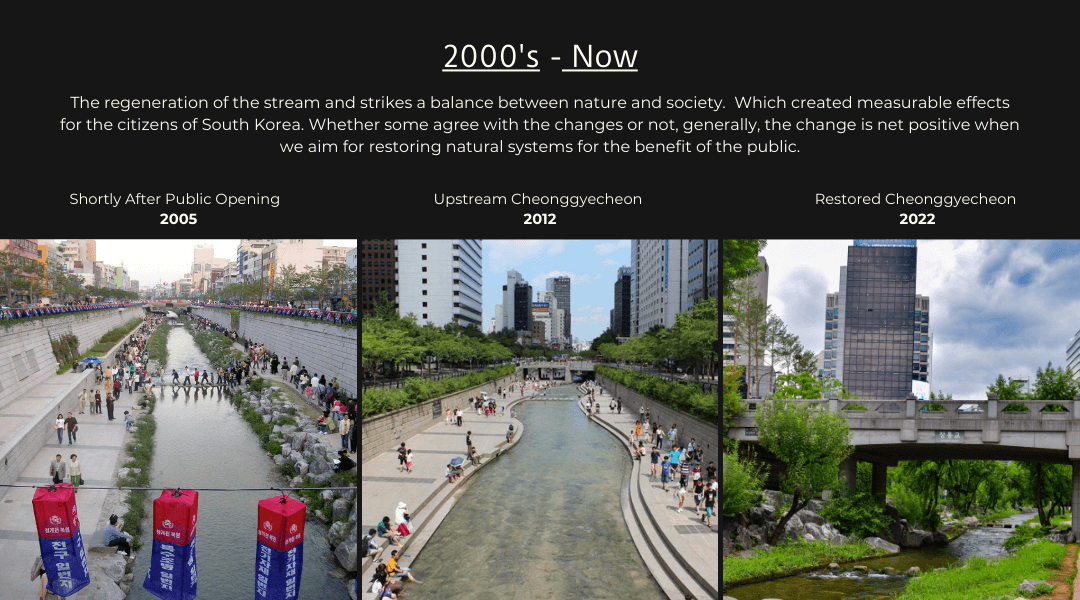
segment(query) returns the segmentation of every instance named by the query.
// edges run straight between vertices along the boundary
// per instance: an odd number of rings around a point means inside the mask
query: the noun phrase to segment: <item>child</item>
[[[678,507],[676,512],[682,512],[682,509],[686,493],[685,483],[681,483],[676,494],[678,501]]]
[[[411,467],[413,463],[413,455],[411,449],[408,449],[406,459],[407,472],[411,474]]]
[[[651,460],[650,477],[655,477],[657,473],[657,469],[659,461],[660,452],[655,446],[651,453]]]
[[[671,464],[669,461],[669,456],[665,455],[661,464],[661,474],[662,488],[665,493],[667,489],[666,485],[669,480],[670,476],[670,472]]]
[[[451,484],[455,483],[455,479],[452,467],[449,463],[446,468],[446,476]]]

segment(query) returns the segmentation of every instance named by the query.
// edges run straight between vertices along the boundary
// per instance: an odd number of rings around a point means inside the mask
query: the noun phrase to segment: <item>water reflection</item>
[[[415,561],[405,560],[423,585],[405,583],[410,599],[605,598],[654,600],[665,597],[646,568],[631,539],[621,510],[620,493],[632,469],[628,456],[611,435],[588,421],[569,399],[576,396],[575,386],[563,386],[547,391],[547,400],[530,400],[518,409],[518,416],[526,425],[526,433],[517,446],[475,475],[457,499],[457,503]]]
[[[230,403],[217,389],[201,390],[168,387],[155,407],[156,429],[152,485],[232,488],[281,486],[282,482],[272,475],[276,466],[260,447],[257,438]],[[254,593],[256,544],[256,504],[260,499],[272,496],[273,492],[256,491],[232,493],[200,492],[197,559],[199,597],[216,599],[249,596]],[[338,566],[325,539],[325,528],[313,521],[306,523],[303,572],[300,595],[304,599],[346,600],[349,595],[342,580],[328,574]],[[166,371],[210,364],[185,329],[172,329],[168,342],[169,362]],[[141,587],[151,559],[152,539],[149,520],[144,525],[144,544],[138,553],[130,599],[151,600],[156,598]],[[128,396],[122,393],[120,403],[124,404]],[[150,492],[153,499],[160,492]]]

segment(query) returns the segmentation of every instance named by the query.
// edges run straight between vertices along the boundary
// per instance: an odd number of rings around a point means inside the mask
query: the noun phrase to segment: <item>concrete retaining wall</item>
[[[320,322],[239,310],[239,335],[255,343],[264,344],[271,353],[277,353],[279,357],[299,357],[301,365],[306,366],[309,372],[327,376],[327,381],[335,377],[350,397],[358,397],[357,374],[357,328],[336,326]],[[230,309],[192,307],[192,313],[230,329],[234,328]]]
[[[679,446],[685,446],[693,437],[702,449],[703,467],[710,461],[720,465],[719,454],[722,450],[720,442],[720,424],[703,421],[681,411],[676,410],[642,395],[597,373],[596,381],[607,391],[622,400],[622,409],[625,414],[628,410],[635,415],[643,405],[650,413],[650,426],[656,423],[658,419],[665,432],[669,431],[672,424],[677,424]],[[671,449],[671,438],[666,438],[662,449]]]
[[[498,387],[506,387],[518,378],[517,371],[502,378],[419,404],[362,420],[361,424],[362,432],[360,452],[361,463],[377,456],[381,453],[393,449],[403,440],[407,439],[428,426],[434,421],[445,419],[445,412],[448,408],[465,410],[463,428],[470,418],[476,417],[476,412],[468,403],[468,398],[480,396],[480,392],[485,391],[493,397]],[[508,393],[506,404],[513,400]],[[504,404],[500,396],[499,405]]]
[[[65,334],[75,334],[79,340],[79,353],[86,351],[105,333],[131,319],[143,315],[142,309],[137,307],[90,311],[23,322],[14,322],[6,326],[0,326],[0,408],[16,400],[26,392],[36,387],[57,371],[58,364],[52,352],[50,337],[56,339]]]

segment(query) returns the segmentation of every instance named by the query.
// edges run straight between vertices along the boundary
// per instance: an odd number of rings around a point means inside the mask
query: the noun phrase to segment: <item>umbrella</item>
[[[83,363],[94,364],[100,364],[104,361],[94,356],[90,356],[79,361]]]
[[[458,457],[451,459],[450,464],[453,466],[461,466],[465,459]]]

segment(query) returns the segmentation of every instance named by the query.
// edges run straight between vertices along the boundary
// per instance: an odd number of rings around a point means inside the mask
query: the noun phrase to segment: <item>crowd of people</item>
[[[346,311],[336,311],[318,308],[309,308],[302,302],[297,305],[286,303],[249,302],[244,304],[198,303],[193,305],[209,308],[216,308],[237,309],[250,312],[259,312],[291,317],[322,321],[354,326],[358,321],[356,308]]]
[[[94,310],[121,308],[134,305],[136,303],[98,303],[72,302],[61,304],[53,304],[45,305],[39,301],[34,305],[28,305],[24,302],[20,302],[14,307],[4,307],[0,312],[0,320],[31,318],[33,317],[89,311]]]

